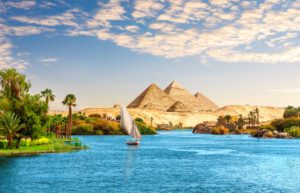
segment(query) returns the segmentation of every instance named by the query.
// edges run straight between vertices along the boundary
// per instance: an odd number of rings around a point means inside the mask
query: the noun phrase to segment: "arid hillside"
[[[135,118],[139,117],[145,120],[149,125],[152,117],[154,125],[159,124],[169,124],[170,121],[174,126],[181,122],[184,127],[193,127],[199,123],[206,121],[216,121],[218,116],[228,114],[233,115],[237,115],[241,114],[245,116],[252,110],[259,107],[260,113],[260,120],[264,122],[269,121],[276,118],[281,118],[283,114],[284,108],[270,107],[255,106],[245,105],[231,105],[229,106],[225,106],[213,112],[204,112],[200,113],[186,112],[167,112],[151,110],[141,109],[138,108],[134,109],[129,109],[130,114]],[[93,114],[106,114],[113,117],[119,115],[119,108],[88,108],[80,111],[80,112],[85,113],[87,116]],[[48,114],[60,114],[67,115],[67,112],[59,111],[52,111]]]

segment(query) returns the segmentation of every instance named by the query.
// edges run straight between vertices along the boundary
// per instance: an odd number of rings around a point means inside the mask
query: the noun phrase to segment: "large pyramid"
[[[184,88],[178,83],[174,81],[165,89],[165,91],[170,97],[176,101],[179,101],[186,106],[187,110],[188,111],[197,112],[201,111],[201,106],[199,100],[196,99],[196,97]]]
[[[128,108],[141,108],[153,110],[166,111],[177,101],[174,100],[169,96],[161,89],[155,84],[151,84],[148,88],[141,93],[135,100],[128,105]]]
[[[206,96],[199,92],[198,91],[195,95],[195,97],[199,100],[201,109],[203,111],[213,111],[218,109],[219,107],[208,98]]]

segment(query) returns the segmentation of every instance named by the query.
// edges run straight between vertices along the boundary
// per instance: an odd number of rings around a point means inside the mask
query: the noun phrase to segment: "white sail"
[[[134,122],[133,123],[133,128],[131,132],[131,136],[137,140],[140,140],[141,139],[141,135],[138,129],[138,128]]]
[[[137,127],[132,118],[128,112],[126,108],[127,107],[121,106],[121,120],[120,125],[121,123],[121,128],[134,138],[137,140],[139,140],[141,139],[141,135]]]
[[[128,112],[127,111],[126,107],[122,106],[121,107],[121,120],[120,124],[122,129],[129,134],[131,134],[131,131],[133,127],[132,123],[132,119]]]

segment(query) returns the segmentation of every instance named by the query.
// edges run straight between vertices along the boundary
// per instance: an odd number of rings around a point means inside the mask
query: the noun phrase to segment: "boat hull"
[[[125,144],[130,145],[139,145],[141,143],[138,141],[129,141]]]

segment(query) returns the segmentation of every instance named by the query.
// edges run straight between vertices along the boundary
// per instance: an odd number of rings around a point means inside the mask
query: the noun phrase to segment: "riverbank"
[[[3,156],[17,156],[30,155],[34,155],[48,153],[62,153],[76,151],[81,150],[88,149],[88,147],[84,145],[82,145],[80,141],[76,139],[71,141],[61,140],[63,139],[57,139],[57,140],[51,143],[42,145],[26,146],[22,146],[18,149],[0,149],[0,157]]]

